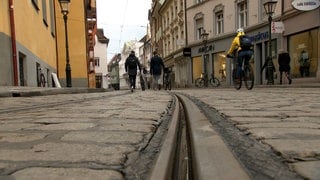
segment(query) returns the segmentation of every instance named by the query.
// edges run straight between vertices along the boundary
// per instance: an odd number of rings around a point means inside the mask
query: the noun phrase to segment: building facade
[[[94,65],[94,50],[95,36],[97,29],[96,23],[97,19],[96,14],[96,4],[95,0],[85,0],[83,1],[71,1],[69,6],[69,10],[67,24],[69,51],[71,71],[72,81],[72,87],[87,87],[94,88],[96,87]],[[59,0],[55,0],[56,6],[56,21],[57,39],[58,71],[58,76],[62,84],[66,84],[66,46],[65,29],[63,17],[59,4]]]
[[[45,80],[44,86],[49,87],[53,86],[51,79],[51,73],[57,73],[56,37],[55,24],[55,14],[53,1],[36,1],[32,0],[28,1],[17,1],[8,0],[0,2],[0,86],[40,86],[40,74],[43,73]]]
[[[95,54],[94,58],[95,62],[95,69],[96,81],[95,79],[96,84],[96,88],[108,88],[108,76],[107,78],[108,70],[107,53],[107,49],[109,41],[109,39],[104,36],[104,34],[103,29],[97,29],[97,32],[95,38],[95,43],[94,50]]]
[[[267,16],[263,5],[266,0],[237,0],[233,1],[213,0],[185,0],[185,9],[182,9],[186,18],[182,19],[186,26],[184,33],[186,38],[184,48],[191,48],[191,58],[183,57],[185,63],[179,63],[179,57],[174,53],[178,44],[176,36],[178,30],[176,22],[174,19],[176,9],[179,15],[179,6],[176,8],[174,4],[180,4],[178,0],[167,0],[160,4],[159,18],[163,20],[161,35],[157,33],[152,35],[152,40],[162,40],[163,54],[166,66],[173,66],[175,77],[176,88],[181,84],[193,85],[196,78],[200,77],[201,73],[205,73],[209,76],[212,72],[221,81],[227,85],[231,85],[231,70],[235,63],[230,59],[225,58],[226,52],[229,48],[238,28],[244,28],[246,33],[250,36],[254,43],[254,54],[251,64],[254,70],[256,84],[267,84],[265,71],[262,67],[268,56],[269,25]],[[272,17],[274,22],[279,22],[283,25],[284,31],[271,34],[271,51],[272,59],[276,69],[278,70],[277,55],[280,48],[288,51],[291,57],[291,66],[293,78],[297,80],[306,78],[320,81],[319,70],[319,38],[320,20],[319,7],[309,11],[302,11],[295,9],[291,4],[293,0],[282,0],[277,2],[275,12]],[[301,72],[301,61],[302,57],[310,61],[308,69]],[[203,39],[204,32],[208,33],[208,39]],[[151,29],[157,29],[154,23],[151,23]],[[184,74],[177,70],[184,71]],[[159,32],[155,30],[153,32]]]
[[[96,13],[95,0],[73,1],[69,4],[67,19],[67,26],[68,38],[66,38],[64,19],[61,10],[59,0],[36,0],[20,1],[6,0],[0,2],[0,77],[0,86],[38,86],[53,87],[58,84],[53,81],[54,77],[61,82],[61,86],[66,86],[66,39],[68,39],[70,65],[71,67],[72,87],[90,87],[90,83],[95,88],[95,75],[94,71],[90,71],[90,61],[94,63],[94,59],[90,58],[89,53],[91,40],[89,36],[95,35],[96,27]]]

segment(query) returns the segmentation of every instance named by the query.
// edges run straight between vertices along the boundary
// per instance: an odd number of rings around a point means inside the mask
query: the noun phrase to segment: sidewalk
[[[19,97],[38,96],[50,95],[59,94],[67,94],[86,93],[105,92],[112,91],[111,89],[93,88],[76,87],[68,88],[48,88],[36,87],[16,86],[0,86],[0,98],[3,97]]]
[[[64,88],[66,87],[60,88],[51,88],[45,87],[47,88],[37,87],[15,86],[0,86],[0,98],[3,97],[20,97],[25,96],[23,97],[32,96],[52,95],[57,94],[68,94],[85,93],[106,92],[113,91],[113,89],[91,88],[80,87]],[[295,78],[297,79],[293,79],[293,81],[291,85],[287,84],[283,83],[285,84],[280,85],[278,81],[276,79],[274,85],[255,85],[254,88],[281,88],[279,87],[288,88],[292,87],[297,88],[320,88],[320,81],[319,81],[314,78]],[[234,88],[231,86],[225,86],[222,88],[227,88],[231,87]]]

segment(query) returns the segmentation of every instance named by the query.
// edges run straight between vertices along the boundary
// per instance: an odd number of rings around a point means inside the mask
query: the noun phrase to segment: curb
[[[0,98],[3,97],[23,97],[42,96],[50,95],[63,94],[69,94],[88,93],[95,93],[106,92],[113,91],[108,89],[94,88],[44,88],[46,89],[38,88],[23,88],[19,89],[11,88],[6,88],[6,90],[0,90]]]

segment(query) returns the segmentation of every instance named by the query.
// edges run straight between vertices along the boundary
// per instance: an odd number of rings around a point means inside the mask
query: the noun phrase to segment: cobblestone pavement
[[[236,127],[261,142],[270,145],[276,153],[284,157],[287,161],[292,169],[305,177],[312,179],[320,179],[320,92],[318,88],[257,88],[250,91],[243,89],[238,91],[232,88],[226,89],[207,89],[185,90],[178,91],[195,97],[219,111],[223,115],[233,121]]]
[[[122,169],[127,154],[138,151],[148,140],[163,116],[168,113],[167,108],[172,98],[166,91],[137,91],[131,94],[115,97],[125,91],[115,91],[115,92],[80,94],[65,94],[49,96],[24,97],[16,98],[0,98],[0,166],[0,175],[6,175],[19,179],[53,179],[60,177],[82,179],[115,179],[123,179]],[[260,142],[271,146],[276,153],[284,157],[294,171],[310,179],[320,179],[320,91],[317,87],[303,88],[255,88],[250,91],[243,89],[238,91],[232,88],[198,89],[175,90],[171,92],[181,92],[195,97],[217,110],[224,116],[233,121],[235,126]],[[40,105],[47,102],[47,107],[40,107],[36,110],[27,108],[31,106]],[[55,106],[49,105],[71,100],[66,104]],[[80,101],[84,97],[93,100],[87,101]],[[16,111],[5,111],[16,107]],[[9,176],[0,176],[1,179]]]
[[[167,112],[168,105],[172,98],[169,94],[163,91],[138,91],[119,96],[123,91],[83,94],[63,94],[59,95],[12,98],[0,98],[0,179],[28,179],[32,180],[71,179],[124,179],[123,168],[127,155],[140,149],[147,143],[164,116]],[[84,97],[89,101],[83,101]]]

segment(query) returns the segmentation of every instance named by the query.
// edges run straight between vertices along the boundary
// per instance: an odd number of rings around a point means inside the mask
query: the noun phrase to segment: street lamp
[[[207,61],[206,57],[207,49],[207,44],[208,36],[209,34],[205,32],[207,31],[203,30],[203,33],[201,35],[202,40],[204,44],[203,53],[204,53],[203,58],[203,62],[204,60],[203,64],[204,68],[203,66],[204,71],[204,75],[205,77],[203,78],[207,78],[207,74],[206,69],[207,64],[206,60]],[[207,86],[207,82],[205,82],[206,87]]]
[[[269,28],[269,32],[268,49],[267,66],[267,73],[268,79],[267,84],[274,84],[273,71],[274,73],[274,66],[272,60],[271,42],[271,30],[272,16],[275,11],[276,6],[277,2],[277,0],[268,0],[263,4],[264,6],[265,11],[268,16]]]
[[[69,10],[68,12],[70,0],[59,0],[60,5],[61,9],[61,14],[62,12],[65,26],[65,37],[66,55],[66,70],[65,68],[66,74],[66,86],[68,87],[72,87],[71,76],[71,69],[69,57],[68,37],[67,28],[67,16],[69,12]]]

